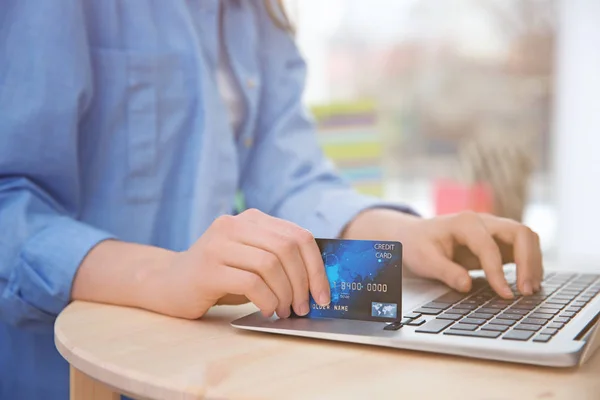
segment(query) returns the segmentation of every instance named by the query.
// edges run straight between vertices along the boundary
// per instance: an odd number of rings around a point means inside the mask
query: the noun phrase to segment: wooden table
[[[58,318],[55,328],[57,348],[71,365],[71,398],[91,400],[117,399],[120,392],[141,399],[352,399],[356,398],[409,399],[600,399],[600,351],[583,368],[563,370],[466,359],[455,357],[240,331],[229,326],[231,320],[255,310],[253,306],[214,308],[204,319],[196,321],[179,320],[139,310],[75,301]]]

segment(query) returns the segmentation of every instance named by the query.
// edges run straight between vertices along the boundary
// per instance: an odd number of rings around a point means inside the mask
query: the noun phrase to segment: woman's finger
[[[420,268],[419,274],[426,278],[436,279],[444,283],[448,286],[460,292],[467,292],[471,290],[472,284],[472,280],[467,270],[463,267],[445,257],[434,249],[430,250],[428,260],[423,262],[423,268]]]
[[[478,258],[490,285],[501,297],[509,299],[514,297],[514,296],[505,278],[500,251],[493,238],[486,228],[480,216],[475,213],[468,212],[459,214],[453,217],[451,225],[451,229],[454,236],[458,243],[468,247],[471,252]]]
[[[282,318],[287,318],[291,313],[290,308],[293,297],[291,284],[285,271],[278,257],[274,254],[259,248],[246,245],[238,242],[228,241],[222,248],[223,253],[222,257],[225,264],[232,267],[252,272],[260,276],[278,298],[277,315]]]
[[[295,312],[300,315],[306,315],[309,311],[309,270],[313,270],[307,267],[302,256],[299,235],[291,235],[289,226],[296,226],[290,223],[282,224],[280,220],[266,215],[256,210],[249,210],[236,217],[234,229],[228,230],[228,235],[235,241],[267,251],[276,255],[282,265],[292,287],[293,307]],[[311,276],[310,288],[314,287],[318,289],[311,289],[314,298],[320,304],[320,295],[325,289],[329,295],[329,287],[321,261],[321,279]]]
[[[504,243],[511,245],[513,252],[514,260],[517,266],[517,286],[520,292],[525,295],[529,295],[541,288],[541,282],[543,278],[543,267],[542,254],[538,235],[529,228],[515,221],[507,219],[488,216],[483,216],[482,219],[492,235]]]
[[[317,303],[321,305],[327,305],[330,301],[330,289],[323,262],[319,249],[313,236],[309,231],[298,226],[288,221],[273,217],[258,211],[248,213],[248,219],[269,229],[272,229],[280,238],[281,242],[281,248],[285,251],[292,252],[298,249],[304,265],[308,279],[309,289]]]
[[[317,303],[321,305],[327,305],[330,301],[330,288],[320,250],[313,236],[309,231],[298,226],[290,222],[263,214],[269,221],[268,228],[273,228],[277,233],[282,235],[293,242],[300,252],[306,271],[308,278],[309,289]]]
[[[265,317],[269,317],[273,315],[278,305],[278,298],[260,276],[251,272],[228,266],[224,266],[218,269],[213,281],[216,288],[223,296],[227,294],[242,295],[246,297],[259,308]]]

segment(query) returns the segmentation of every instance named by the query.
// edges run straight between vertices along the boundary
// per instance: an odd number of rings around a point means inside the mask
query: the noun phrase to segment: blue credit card
[[[402,278],[402,246],[400,242],[384,241],[322,239],[316,239],[323,259],[331,290],[331,301],[329,305],[323,306],[318,305],[311,296],[310,301],[310,310],[307,317],[312,318],[337,318],[387,322],[401,320]]]

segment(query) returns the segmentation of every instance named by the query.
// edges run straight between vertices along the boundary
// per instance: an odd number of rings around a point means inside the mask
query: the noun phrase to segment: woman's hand
[[[403,259],[405,267],[418,276],[440,280],[456,290],[463,292],[470,290],[472,282],[467,270],[474,269],[483,269],[492,288],[503,298],[512,298],[513,294],[504,277],[503,264],[515,262],[517,266],[517,288],[523,295],[529,295],[540,289],[543,276],[542,257],[538,235],[527,227],[512,220],[471,212],[425,219],[386,209],[372,209],[362,213],[349,224],[344,234],[344,238],[393,240],[397,240],[403,243]]]
[[[311,233],[289,222],[269,216],[257,210],[248,210],[239,215],[219,217],[189,250],[175,255],[169,268],[160,271],[156,279],[172,289],[164,299],[169,306],[168,314],[189,318],[199,318],[214,304],[239,304],[251,300],[267,317],[276,312],[279,317],[289,317],[291,306],[298,315],[306,315],[309,310],[309,291],[319,304],[326,305],[330,300],[330,290],[319,249]]]

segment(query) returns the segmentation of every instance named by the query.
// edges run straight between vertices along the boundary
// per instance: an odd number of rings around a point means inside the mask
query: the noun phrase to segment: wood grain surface
[[[57,348],[73,367],[87,375],[116,389],[142,399],[352,399],[356,398],[421,399],[600,399],[600,352],[580,369],[554,369],[478,360],[424,353],[242,331],[230,327],[229,322],[255,310],[254,306],[216,307],[202,320],[194,321],[176,319],[140,310],[75,301],[59,316],[55,328]]]

